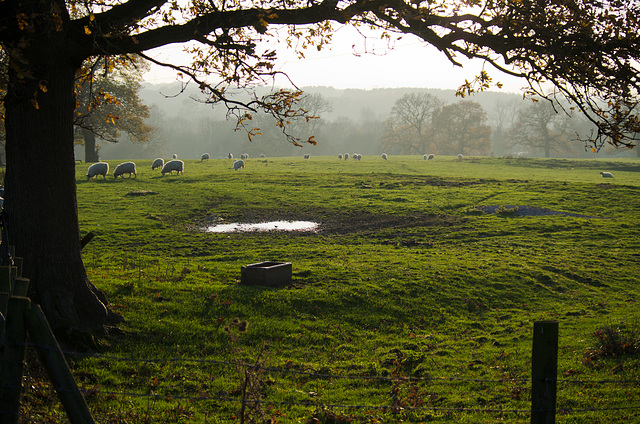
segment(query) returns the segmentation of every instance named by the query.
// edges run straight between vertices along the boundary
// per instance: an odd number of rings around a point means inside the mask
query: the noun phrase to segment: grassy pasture
[[[77,164],[77,188],[81,233],[94,232],[96,236],[83,252],[91,282],[106,292],[112,308],[127,320],[104,342],[99,356],[74,358],[71,365],[98,422],[240,422],[241,383],[250,375],[246,398],[259,393],[262,410],[249,402],[244,422],[306,423],[397,422],[528,423],[532,322],[557,319],[560,323],[558,423],[631,422],[640,419],[640,286],[640,162],[636,160],[587,160],[436,157],[432,162],[418,157],[365,157],[358,162],[314,157],[247,159],[245,170],[234,171],[229,160],[185,160],[185,175],[162,176],[151,168],[151,161],[138,160],[138,178],[86,181],[86,164]],[[241,265],[267,260],[287,261],[293,263],[293,284],[281,289],[239,286]],[[205,233],[200,228],[216,222],[256,222],[282,219],[319,221],[319,232]],[[46,384],[34,383],[25,401],[25,414],[35,420],[63,421],[63,413]],[[510,204],[585,215],[521,215]],[[258,360],[269,369],[261,374],[238,365]],[[235,331],[233,318],[249,322],[247,332]],[[502,206],[497,213],[483,213],[480,206]],[[615,179],[602,179],[599,171],[612,171]],[[39,382],[37,365],[31,366],[31,379]]]

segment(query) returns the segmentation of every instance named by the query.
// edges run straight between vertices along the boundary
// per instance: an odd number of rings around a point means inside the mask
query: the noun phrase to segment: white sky
[[[483,61],[468,61],[458,57],[464,67],[454,67],[438,49],[421,42],[417,37],[407,36],[397,42],[392,50],[387,49],[385,42],[368,39],[366,49],[371,53],[365,53],[365,44],[362,37],[351,27],[342,27],[334,36],[331,48],[319,52],[314,49],[306,51],[304,59],[298,59],[293,52],[286,49],[283,45],[268,46],[278,52],[277,70],[287,73],[291,79],[298,87],[313,86],[330,86],[338,89],[355,88],[361,89],[411,87],[451,89],[457,89],[467,79],[471,80],[483,67]],[[503,74],[487,64],[486,69],[496,82],[504,83],[501,92],[520,92],[520,88],[524,85],[524,81]],[[146,81],[153,83],[163,83],[175,81],[175,72],[154,67],[146,76]],[[163,60],[183,56],[181,45],[173,45],[151,52],[154,57]],[[278,78],[275,85],[279,87],[287,85],[286,79]]]

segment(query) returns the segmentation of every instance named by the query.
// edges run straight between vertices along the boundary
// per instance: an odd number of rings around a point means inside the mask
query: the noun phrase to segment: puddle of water
[[[252,223],[241,223],[219,224],[214,225],[204,228],[206,232],[220,233],[235,232],[268,231],[312,231],[316,230],[319,224],[315,222],[307,221],[270,221],[272,222]]]

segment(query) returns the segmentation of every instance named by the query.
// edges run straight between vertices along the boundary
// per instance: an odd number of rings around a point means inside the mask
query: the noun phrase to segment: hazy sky
[[[463,68],[453,66],[441,52],[411,36],[406,36],[397,42],[392,50],[388,50],[386,42],[369,38],[366,42],[350,27],[345,27],[337,31],[330,49],[319,51],[305,51],[305,59],[299,59],[282,45],[268,46],[278,52],[277,69],[287,73],[298,87],[311,86],[330,86],[341,89],[348,88],[370,89],[375,88],[416,87],[450,89],[456,89],[467,79],[471,79],[482,69],[483,63],[479,61],[467,61],[460,58]],[[504,83],[503,92],[518,92],[523,85],[523,81],[504,75],[487,64],[486,69],[495,80]],[[147,81],[155,83],[175,81],[175,72],[153,68],[146,77]],[[154,56],[165,59],[181,55],[182,47],[175,45],[154,52]],[[278,78],[275,84],[280,87],[286,85],[287,81],[283,78]]]

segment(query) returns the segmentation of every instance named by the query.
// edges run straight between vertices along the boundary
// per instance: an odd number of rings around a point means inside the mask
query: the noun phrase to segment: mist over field
[[[303,143],[303,147],[297,147],[288,142],[281,132],[268,117],[254,114],[248,126],[260,128],[260,134],[250,141],[245,129],[237,129],[234,117],[227,118],[227,109],[223,104],[211,105],[203,103],[203,97],[195,85],[188,86],[183,93],[178,83],[168,84],[145,84],[139,95],[152,112],[148,124],[156,129],[149,143],[132,143],[125,134],[117,144],[102,141],[99,152],[100,158],[106,160],[167,158],[175,154],[184,159],[196,159],[206,151],[214,158],[226,157],[230,152],[236,156],[245,153],[252,157],[263,155],[270,157],[313,155],[318,156],[359,153],[363,155],[380,155],[383,151],[392,154],[427,154],[433,151],[398,149],[389,140],[388,124],[397,101],[407,95],[430,95],[449,105],[470,101],[477,103],[486,115],[486,126],[490,128],[490,144],[478,155],[544,157],[544,150],[516,144],[508,129],[517,121],[518,110],[532,106],[531,100],[524,100],[520,94],[492,92],[485,92],[463,99],[455,96],[455,90],[407,88],[351,89],[337,89],[329,87],[302,87],[308,97],[304,107],[319,118],[303,123],[293,122],[291,132],[302,139],[314,136],[317,146]],[[587,158],[636,156],[636,150],[605,148],[597,153],[586,151],[582,142],[575,139],[578,132],[584,137],[592,129],[581,117],[569,119],[576,128],[566,128],[566,121],[551,129],[565,138],[548,157],[582,157]],[[85,160],[81,146],[76,146],[76,158]],[[564,119],[564,113],[554,113],[550,119]],[[248,93],[236,93],[241,98],[248,98]],[[265,94],[267,89],[258,90],[258,95]],[[447,154],[458,154],[452,150]]]

